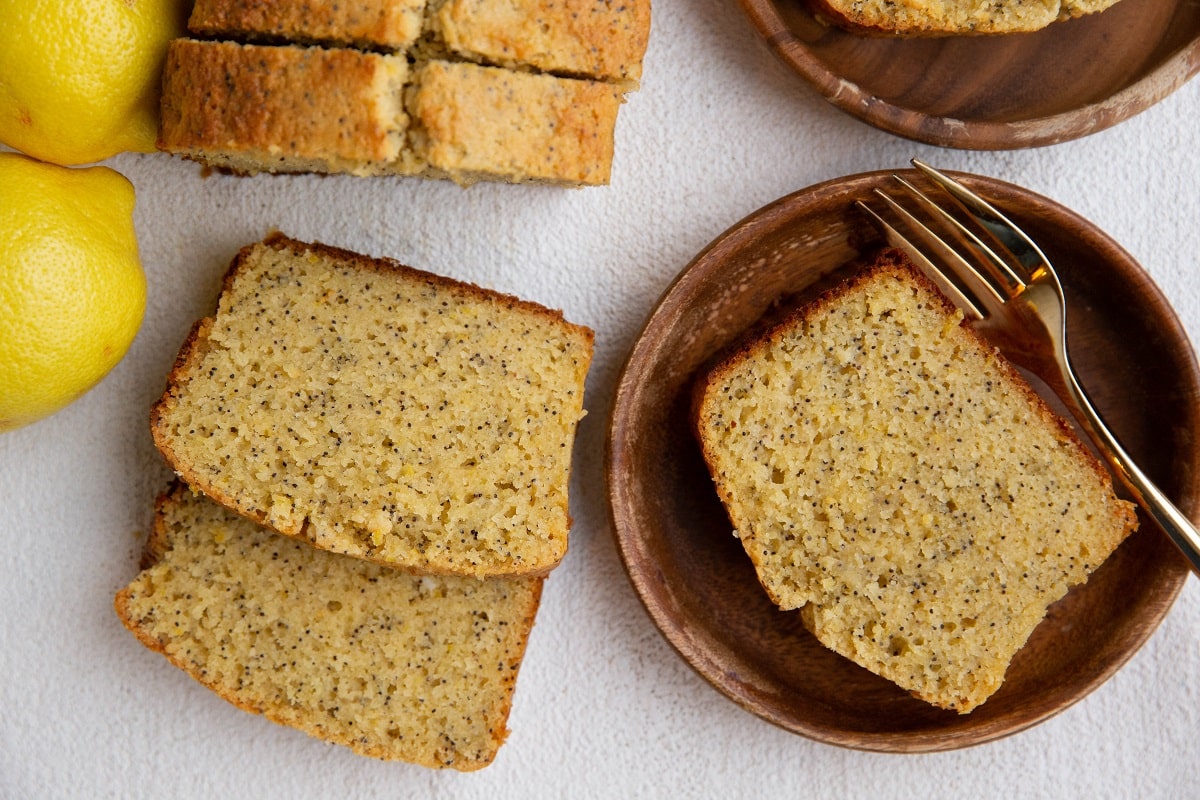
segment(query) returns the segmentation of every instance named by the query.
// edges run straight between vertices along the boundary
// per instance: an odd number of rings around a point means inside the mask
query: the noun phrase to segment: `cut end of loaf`
[[[286,4],[245,3],[240,0],[201,0],[193,10],[188,27],[201,39],[179,39],[170,44],[164,72],[158,148],[234,174],[311,172],[448,178],[464,186],[480,181],[533,182],[577,187],[607,185],[611,176],[616,118],[625,93],[636,90],[649,34],[650,5],[642,0],[618,4],[570,0],[412,0],[402,3],[362,0],[298,12]]]

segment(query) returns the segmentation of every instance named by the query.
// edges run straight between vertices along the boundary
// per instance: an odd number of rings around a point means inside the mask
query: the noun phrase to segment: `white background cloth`
[[[624,575],[612,541],[602,469],[604,431],[617,372],[644,319],[667,284],[708,241],[757,207],[818,181],[868,170],[905,166],[912,155],[945,167],[993,175],[1053,198],[1097,223],[1138,258],[1172,301],[1192,336],[1200,337],[1200,80],[1120,126],[1073,143],[1016,152],[974,153],[926,147],[878,131],[828,105],[769,53],[731,0],[658,2],[643,86],[622,109],[611,187],[580,190],[484,184],[465,190],[447,182],[339,177],[201,177],[199,166],[163,155],[123,155],[108,162],[133,180],[138,194],[136,221],[150,291],[145,323],[128,356],[100,386],[56,417],[0,437],[0,609],[0,798],[188,798],[411,797],[465,798],[616,797],[1112,797],[1179,798],[1200,796],[1200,581],[1191,579],[1162,627],[1121,672],[1091,695],[1054,719],[1008,739],[962,751],[927,755],[873,755],[816,743],[775,728],[727,701],[679,659],[653,626]],[[211,311],[223,272],[236,250],[274,228],[464,279],[557,307],[598,334],[576,455],[572,502],[575,523],[569,556],[550,579],[518,685],[508,739],[492,767],[469,775],[370,760],[237,710],[137,643],[112,613],[112,594],[135,575],[155,496],[170,477],[148,434],[147,413],[193,320]]]

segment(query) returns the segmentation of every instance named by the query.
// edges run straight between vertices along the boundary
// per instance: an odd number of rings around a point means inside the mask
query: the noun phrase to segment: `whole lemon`
[[[138,331],[145,307],[146,286],[133,225],[134,190],[127,178],[105,167],[73,169],[42,163],[14,153],[0,153],[0,261],[0,431],[11,430],[56,412],[89,390],[121,360]]]
[[[0,135],[0,141],[39,159],[65,165],[96,162],[122,151],[153,151],[158,121],[158,101],[162,67],[169,41],[181,33],[186,15],[181,0],[0,0]]]

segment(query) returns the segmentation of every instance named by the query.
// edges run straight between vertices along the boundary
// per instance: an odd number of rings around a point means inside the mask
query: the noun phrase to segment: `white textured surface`
[[[1194,82],[1149,111],[1109,131],[1070,144],[1013,153],[966,153],[921,146],[881,133],[833,109],[776,62],[729,0],[659,1],[643,87],[622,110],[612,187],[577,191],[484,185],[466,191],[441,182],[311,177],[201,180],[197,166],[161,156],[122,156],[111,161],[138,189],[137,224],[151,292],[145,324],[129,355],[106,381],[69,409],[44,422],[0,437],[0,537],[5,563],[0,595],[0,798],[597,797],[1200,797],[1200,581],[1191,580],[1164,625],[1124,670],[1081,703],[1037,728],[1000,742],[944,755],[896,756],[857,753],[808,741],[770,726],[728,702],[680,661],[649,622],[622,571],[610,535],[602,475],[603,430],[617,370],[642,321],[671,278],[713,237],[761,204],[824,179],[903,164],[914,154],[950,168],[994,175],[1054,198],[1098,223],[1146,265],[1195,337],[1200,337],[1200,124],[1200,82]],[[188,326],[211,308],[222,273],[236,249],[272,229],[388,257],[554,305],[597,331],[598,345],[577,452],[572,553],[549,581],[509,721],[513,733],[493,766],[471,776],[371,761],[236,710],[135,642],[111,612],[111,595],[135,573],[153,498],[169,477],[150,441],[145,420]]]

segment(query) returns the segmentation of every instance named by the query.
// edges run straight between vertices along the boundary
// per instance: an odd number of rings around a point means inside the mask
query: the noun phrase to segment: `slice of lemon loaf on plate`
[[[648,42],[651,12],[650,0],[463,0],[430,0],[427,8],[424,39],[421,44],[447,56],[492,65],[617,83],[627,90],[636,90],[642,71],[642,61]]]
[[[649,0],[610,2],[606,0],[366,0],[317,4],[296,0],[264,3],[259,0],[196,0],[188,22],[189,31],[201,37],[255,42],[317,44],[386,52],[405,52],[422,60],[428,58],[467,61],[519,70],[617,83],[630,91],[637,88],[649,35],[651,10]]]
[[[909,0],[899,3],[888,0],[809,0],[817,17],[852,31],[878,35],[907,36],[939,36],[1024,33],[1040,30],[1055,22],[1101,11],[1115,4],[1118,0]]]
[[[1107,472],[1010,364],[961,322],[961,314],[897,251],[884,251],[868,269],[749,339],[697,380],[693,422],[716,489],[768,595],[783,609],[799,609],[805,624],[823,644],[933,704],[966,713],[998,690],[1011,660],[1055,601],[1093,572],[1137,525],[1132,504],[1116,498]]]
[[[159,499],[144,570],[114,598],[118,615],[139,640],[234,705],[368,756],[471,771],[490,764],[504,738],[517,675],[540,598],[542,578],[487,579],[417,576],[322,551],[274,533],[178,485]]]
[[[423,573],[485,576],[545,573],[565,555],[569,527],[568,484],[573,446],[593,344],[593,333],[536,304],[379,259],[276,235],[242,250],[227,273],[216,314],[199,322],[183,347],[150,422],[154,441],[177,472],[193,487],[261,523],[325,549]]]

